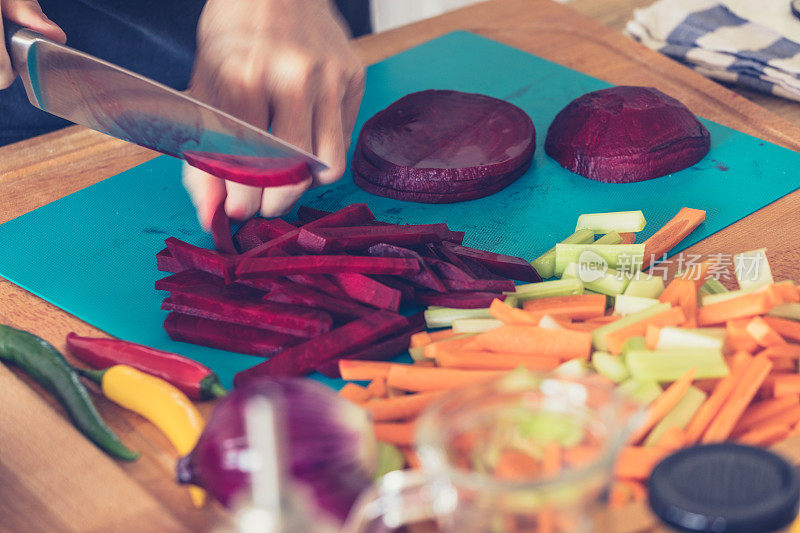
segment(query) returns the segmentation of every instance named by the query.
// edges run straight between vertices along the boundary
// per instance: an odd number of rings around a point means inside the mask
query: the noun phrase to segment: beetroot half
[[[532,121],[524,111],[510,103],[484,95],[447,90],[428,90],[407,95],[369,119],[360,132],[354,159],[354,176],[356,184],[371,193],[398,199],[431,203],[454,202],[486,196],[503,188],[518,178],[530,164],[535,148],[535,131]]]
[[[234,156],[201,152],[186,151],[182,153],[188,164],[201,170],[223,179],[257,187],[272,187],[299,183],[311,179],[311,175],[305,162],[278,158],[263,158],[244,156]]]
[[[558,113],[548,130],[545,145],[545,152],[565,168],[588,178],[607,183],[625,183],[642,181],[659,177],[687,168],[701,160],[710,150],[710,133],[684,104],[652,87],[620,86],[587,93],[574,100]]]

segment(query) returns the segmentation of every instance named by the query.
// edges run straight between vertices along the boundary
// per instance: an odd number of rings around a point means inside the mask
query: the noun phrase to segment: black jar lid
[[[653,471],[648,482],[649,502],[652,510],[663,522],[676,529],[689,532],[746,533],[775,531],[791,523],[797,515],[800,498],[800,480],[791,465],[781,457],[764,449],[728,443],[689,447],[669,456],[660,462]]]

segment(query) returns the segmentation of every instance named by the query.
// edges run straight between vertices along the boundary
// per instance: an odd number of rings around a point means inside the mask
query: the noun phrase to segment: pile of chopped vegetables
[[[397,225],[379,222],[365,204],[353,204],[333,213],[300,207],[298,226],[280,220],[251,219],[233,237],[221,203],[211,222],[216,250],[203,249],[171,237],[166,240],[167,248],[157,253],[158,269],[175,273],[156,282],[156,289],[170,291],[161,308],[171,311],[163,324],[171,339],[272,358],[236,376],[237,385],[257,375],[304,375],[316,370],[331,376],[338,376],[338,358],[389,359],[407,350],[410,336],[425,328],[422,314],[406,317],[398,313],[401,303],[446,306],[450,308],[486,308],[494,299],[505,300],[505,292],[514,292],[514,280],[540,281],[538,273],[526,260],[462,246],[463,233],[451,231],[445,224]]]
[[[624,395],[646,406],[646,420],[630,437],[617,462],[611,500],[614,507],[646,497],[645,482],[656,463],[675,450],[689,445],[729,440],[765,447],[800,431],[800,290],[793,281],[774,282],[763,249],[734,256],[739,290],[727,290],[714,276],[717,266],[712,260],[697,264],[674,277],[665,287],[664,279],[640,272],[649,265],[648,259],[634,261],[635,272],[612,271],[627,256],[658,257],[673,247],[703,221],[705,212],[685,207],[668,223],[642,244],[634,244],[633,233],[645,228],[641,211],[581,216],[575,234],[532,262],[545,278],[557,273],[561,278],[521,286],[482,309],[429,308],[424,314],[429,331],[416,333],[409,338],[413,364],[345,359],[338,361],[342,377],[350,382],[339,392],[373,414],[377,439],[401,447],[412,467],[418,463],[411,450],[416,416],[447,391],[485,381],[523,366],[531,371],[595,372]],[[549,452],[569,467],[572,460],[591,460],[591,450],[577,449],[574,443],[558,440]],[[588,251],[601,257],[610,267],[602,276],[579,263]],[[520,477],[519,469],[507,469],[503,457],[494,459],[494,475]],[[515,458],[514,464],[532,464],[531,471],[541,471],[543,457],[529,457],[524,461]],[[759,265],[748,273],[747,264]]]

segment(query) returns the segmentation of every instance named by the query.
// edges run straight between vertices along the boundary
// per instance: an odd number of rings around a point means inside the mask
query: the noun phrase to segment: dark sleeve
[[[369,4],[369,0],[336,0],[336,4],[342,15],[348,23],[352,34],[355,37],[370,33],[372,31],[371,26]]]

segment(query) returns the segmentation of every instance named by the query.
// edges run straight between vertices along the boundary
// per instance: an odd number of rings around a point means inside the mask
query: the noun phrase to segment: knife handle
[[[6,18],[2,19],[4,34],[4,40],[7,52],[10,56],[11,45],[11,41],[14,34],[18,31],[25,28],[15,22],[11,21]]]

